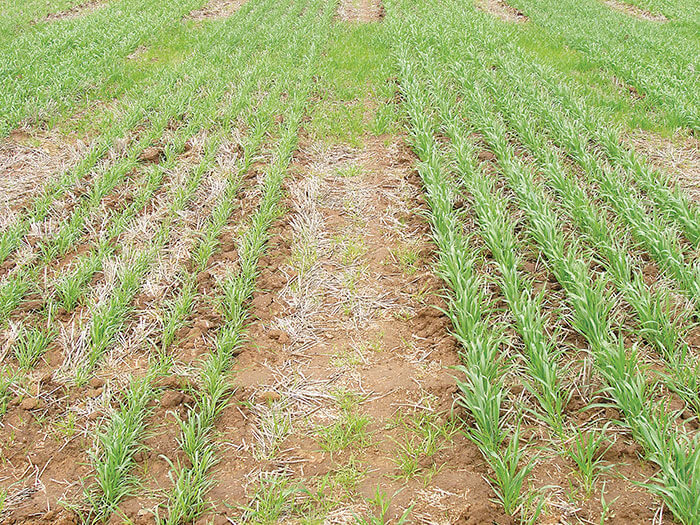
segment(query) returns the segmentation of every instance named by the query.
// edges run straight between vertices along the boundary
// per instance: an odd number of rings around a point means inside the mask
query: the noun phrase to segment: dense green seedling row
[[[687,523],[693,523],[697,514],[698,476],[699,462],[694,440],[682,431],[675,431],[672,414],[651,399],[649,387],[634,352],[628,352],[612,329],[609,315],[611,304],[605,278],[591,279],[586,260],[577,244],[564,236],[557,218],[541,187],[534,184],[527,168],[516,156],[506,128],[483,106],[490,96],[478,83],[466,83],[460,94],[465,116],[480,130],[495,153],[506,177],[529,221],[528,230],[546,257],[553,272],[567,293],[567,299],[573,309],[573,325],[587,338],[593,353],[596,369],[606,381],[609,394],[624,414],[635,438],[644,445],[648,458],[659,465],[661,471],[656,484],[649,487],[661,495],[676,517]],[[484,52],[488,61],[495,60],[489,55],[488,42],[481,48],[468,41],[463,48],[451,46],[450,33],[426,22],[422,20],[414,19],[406,21],[407,49],[413,50],[413,60],[423,62],[428,55],[438,56],[438,64],[427,60],[428,68],[425,74],[438,82],[444,80],[443,71],[460,70],[470,63],[481,67]],[[465,28],[456,24],[453,38],[461,40]],[[464,64],[460,64],[454,56],[464,57]],[[436,51],[442,45],[444,56]],[[451,87],[456,83],[450,79],[447,85]],[[427,35],[421,35],[422,23]],[[458,76],[457,82],[465,80]]]
[[[475,161],[476,155],[475,146],[465,138],[469,136],[454,108],[450,94],[440,90],[435,97],[440,108],[445,132],[454,146],[457,168],[467,191],[472,196],[472,204],[479,226],[479,233],[489,249],[499,269],[499,287],[513,315],[515,326],[524,343],[524,352],[520,353],[531,380],[525,380],[525,386],[537,400],[541,410],[536,415],[552,429],[560,439],[564,437],[564,410],[572,393],[564,389],[558,364],[564,350],[556,336],[552,337],[546,332],[547,319],[543,306],[546,291],[534,292],[532,281],[522,274],[523,262],[515,232],[516,226],[509,213],[506,200],[495,191],[493,179],[487,178]]]
[[[700,510],[698,497],[700,468],[700,460],[694,439],[674,430],[674,417],[663,406],[652,401],[647,383],[634,349],[627,350],[622,341],[612,330],[610,319],[611,299],[605,291],[605,278],[592,279],[588,266],[575,244],[568,246],[557,218],[543,194],[543,190],[535,185],[527,169],[516,156],[502,124],[492,119],[473,91],[465,100],[470,114],[498,157],[500,165],[529,220],[529,231],[548,260],[552,271],[565,290],[574,312],[574,325],[588,340],[594,359],[594,365],[606,382],[608,393],[623,413],[634,436],[645,448],[648,459],[658,464],[662,471],[656,480],[660,483],[650,487],[660,494],[673,513],[685,523],[691,523]]]
[[[625,238],[603,216],[592,200],[574,178],[567,175],[567,170],[557,155],[537,132],[530,115],[521,107],[517,107],[513,100],[501,98],[497,101],[512,128],[516,130],[521,141],[536,157],[541,173],[556,192],[570,219],[601,256],[601,262],[625,301],[633,308],[639,323],[640,334],[657,349],[671,371],[668,382],[679,394],[697,410],[700,406],[696,371],[683,335],[690,323],[689,315],[680,314],[673,309],[670,292],[663,288],[650,288],[644,280],[639,262],[631,257],[629,243],[618,239]]]
[[[40,21],[37,28],[14,36],[10,41],[0,42],[0,82],[5,88],[0,95],[0,137],[4,135],[24,119],[41,116],[72,105],[71,99],[82,92],[90,91],[92,84],[107,84],[118,80],[123,73],[123,64],[117,59],[126,56],[140,44],[175,23],[179,23],[181,16],[203,4],[202,0],[178,0],[165,4],[156,0],[121,0],[107,3],[104,8],[74,19],[54,21]]]
[[[593,140],[599,144],[609,161],[623,169],[643,191],[651,197],[658,208],[671,220],[676,222],[696,248],[700,245],[700,210],[679,187],[675,186],[667,174],[653,168],[635,152],[634,147],[628,144],[624,144],[620,137],[620,132],[597,116],[583,103],[574,90],[558,79],[555,72],[545,67],[534,65],[529,66],[535,76],[542,80],[551,92],[549,96],[542,92],[535,94],[532,90],[532,84],[523,82],[527,78],[513,73],[519,68],[514,60],[503,60],[508,78],[521,86],[534,98],[541,97],[544,104],[549,104],[553,107],[562,106],[566,111],[561,111],[565,118],[574,119],[580,123],[584,140]]]
[[[589,150],[584,136],[571,134],[581,132],[581,126],[574,122],[556,118],[544,112],[545,108],[540,101],[532,101],[539,114],[541,127],[548,130],[555,143],[564,148],[567,153],[581,168],[586,179],[591,183],[598,186],[600,195],[625,222],[634,236],[649,252],[664,270],[678,283],[681,288],[696,304],[700,304],[700,266],[686,257],[678,240],[677,232],[670,228],[654,209],[648,214],[643,197],[635,193],[619,171],[610,168],[602,162],[599,157]]]
[[[697,24],[680,21],[673,21],[662,24],[639,20],[611,9],[598,0],[567,0],[563,1],[543,0],[514,0],[513,4],[529,15],[533,23],[546,33],[557,35],[557,39],[583,54],[592,62],[632,86],[656,105],[675,117],[677,127],[686,127],[696,130],[700,130],[700,101],[697,88],[697,57],[700,52],[700,42],[697,37]]]
[[[452,321],[454,332],[462,347],[464,381],[458,383],[462,393],[462,401],[474,419],[474,425],[469,434],[481,451],[494,473],[492,482],[505,511],[509,515],[522,514],[525,519],[524,505],[531,501],[523,488],[533,464],[525,461],[524,452],[520,445],[519,428],[511,429],[511,421],[501,415],[507,391],[504,381],[506,365],[500,352],[503,343],[500,328],[492,316],[493,307],[486,291],[486,284],[480,275],[475,271],[479,255],[463,232],[460,217],[453,207],[454,193],[446,176],[443,159],[434,135],[434,128],[425,109],[430,107],[430,99],[415,80],[416,76],[410,61],[398,54],[401,86],[411,125],[412,144],[421,161],[419,172],[424,183],[434,238],[438,248],[440,273],[451,289],[448,313]],[[542,508],[538,504],[533,516],[527,516],[534,522]]]
[[[563,201],[570,210],[575,206],[574,219],[601,253],[604,259],[611,261],[614,279],[619,288],[633,307],[641,322],[643,335],[660,349],[676,373],[670,383],[681,388],[685,399],[695,404],[698,395],[694,392],[694,364],[685,364],[686,347],[679,332],[683,318],[674,319],[669,305],[667,292],[649,290],[641,277],[639,267],[631,262],[626,252],[629,246],[619,244],[588,200],[580,201],[584,194],[574,181],[568,181],[569,198]],[[518,78],[519,68],[504,56],[498,59],[498,63],[503,65],[494,71],[492,76],[497,77],[505,70],[507,81],[496,85],[494,97],[501,106],[509,104],[509,100],[520,100],[519,94],[527,93],[528,97],[519,104],[536,104],[541,114],[547,114],[552,127],[556,127],[562,119],[556,111],[557,105],[551,98],[536,103],[540,90],[532,87],[541,84],[523,72]],[[664,226],[657,221],[645,229],[644,224],[652,224],[641,214],[642,210],[640,206],[634,216],[643,226],[637,230],[646,238],[658,239],[656,253],[665,260],[669,259],[677,274],[687,282],[692,290],[695,270],[676,262],[683,257],[673,235],[664,232]],[[544,174],[553,180],[558,179],[558,183],[567,183],[555,154],[541,138],[532,138],[533,133],[550,130],[545,123],[541,128],[534,127],[535,117],[529,113],[512,115],[511,122],[515,128],[530,128],[531,132],[520,138],[532,148],[534,139],[540,147],[536,148],[545,165]],[[465,61],[451,67],[458,72],[458,80],[485,76],[480,60],[474,62],[468,57],[478,57],[481,50],[475,46],[466,43],[460,50],[460,56],[465,57]],[[584,139],[572,136],[570,128],[567,133],[560,133],[565,140],[576,141],[582,148]],[[443,43],[443,53],[453,52],[456,48]],[[623,184],[613,180],[619,193],[623,191]],[[512,97],[502,96],[503,92],[513,92]],[[649,231],[661,233],[653,235]]]

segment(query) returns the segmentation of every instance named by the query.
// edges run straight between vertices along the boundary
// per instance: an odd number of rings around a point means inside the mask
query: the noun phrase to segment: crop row
[[[257,210],[247,221],[248,225],[237,241],[238,264],[221,280],[219,291],[224,321],[215,338],[212,351],[202,364],[194,401],[187,415],[178,421],[181,433],[179,443],[188,460],[188,466],[172,464],[173,486],[167,504],[165,523],[178,523],[195,519],[206,508],[206,493],[211,485],[210,470],[216,462],[216,446],[212,434],[216,416],[225,405],[230,394],[226,373],[243,341],[248,302],[255,288],[257,261],[264,249],[270,224],[281,213],[278,204],[285,173],[296,145],[298,128],[305,113],[310,90],[313,66],[318,51],[315,44],[307,48],[301,36],[312,27],[317,41],[323,38],[332,11],[325,9],[320,23],[315,21],[320,5],[318,1],[308,5],[297,5],[284,16],[278,16],[268,29],[277,40],[275,61],[261,60],[256,64],[250,77],[261,80],[267,68],[275,66],[286,70],[263,101],[248,118],[248,136],[242,157],[229,177],[227,187],[213,209],[192,256],[188,271],[183,270],[177,295],[169,303],[163,316],[158,359],[154,359],[147,377],[134,380],[125,399],[98,439],[98,452],[93,458],[98,483],[88,494],[94,517],[103,518],[117,510],[119,501],[134,485],[128,474],[134,464],[133,457],[144,435],[148,412],[147,404],[158,392],[153,379],[169,370],[167,352],[174,341],[177,330],[186,323],[196,299],[198,274],[204,271],[217,246],[220,233],[235,207],[235,195],[272,123],[273,115],[281,113],[283,117],[272,158],[261,184],[261,195]],[[280,105],[281,92],[294,93]],[[290,67],[290,57],[298,56],[298,63]],[[296,20],[301,26],[289,31]],[[305,11],[310,14],[299,17]]]
[[[615,289],[631,306],[637,318],[637,332],[629,334],[634,341],[642,337],[659,349],[668,366],[671,383],[686,401],[697,407],[697,390],[692,376],[696,365],[679,333],[688,319],[677,318],[670,307],[669,292],[649,286],[642,277],[639,263],[631,257],[630,235],[675,279],[680,289],[693,301],[697,267],[683,258],[684,247],[665,230],[668,222],[679,218],[681,214],[661,214],[643,204],[644,178],[650,174],[641,160],[609,146],[609,162],[620,162],[619,169],[611,169],[590,146],[585,125],[540,87],[542,79],[534,77],[533,69],[503,53],[460,38],[469,24],[490,43],[490,35],[466,16],[443,12],[437,17],[421,13],[395,28],[404,37],[397,53],[406,100],[419,156],[438,173],[435,136],[438,130],[448,137],[455,151],[453,168],[462,176],[483,237],[499,269],[499,283],[527,353],[524,360],[529,377],[524,380],[556,435],[562,433],[561,411],[569,397],[561,382],[556,360],[562,357],[546,334],[539,302],[518,272],[522,266],[505,203],[497,199],[492,184],[473,162],[472,134],[478,133],[492,152],[517,207],[525,214],[527,232],[566,294],[573,328],[585,337],[596,372],[605,384],[604,393],[625,416],[625,425],[660,470],[656,480],[647,487],[661,496],[678,519],[690,524],[698,514],[698,456],[695,437],[675,425],[675,418],[648,378],[635,348],[628,348],[612,321],[616,300],[610,289]],[[519,490],[530,464],[524,461],[518,447],[500,437],[498,409],[506,395],[495,348],[483,349],[492,368],[474,363],[469,345],[485,335],[463,337],[459,318],[452,317],[456,334],[465,346],[467,387],[462,384],[463,396],[478,429],[475,439],[494,471],[499,494],[508,513],[523,512],[528,499],[510,495],[515,479]],[[473,322],[489,309],[483,296],[471,294],[450,274],[446,279],[458,300],[471,296],[471,307],[481,309],[466,316]],[[670,189],[655,189],[656,204],[668,203],[665,212],[675,206],[689,210],[685,218],[697,213],[692,204]],[[449,184],[449,178],[436,182],[426,178],[426,190],[430,196]],[[591,248],[585,248],[576,235],[565,235],[568,218]],[[590,271],[596,266],[589,249],[597,251],[605,271]],[[437,128],[421,108],[436,107]],[[521,144],[533,156],[526,161],[514,144]],[[455,249],[438,240],[444,233],[435,231],[442,253]],[[633,167],[636,162],[635,176],[628,180],[620,170]],[[578,167],[572,173],[558,156],[563,155]],[[608,209],[619,215],[622,221],[608,224]],[[537,178],[541,175],[554,190],[553,196]],[[425,20],[453,20],[438,27]],[[567,220],[556,211],[561,204],[568,213]],[[502,464],[511,465],[510,477],[503,474]],[[484,428],[489,428],[489,440],[484,439]],[[427,94],[432,92],[435,102],[431,105]],[[492,69],[482,67],[484,63],[495,63]],[[464,256],[467,265],[476,258]]]

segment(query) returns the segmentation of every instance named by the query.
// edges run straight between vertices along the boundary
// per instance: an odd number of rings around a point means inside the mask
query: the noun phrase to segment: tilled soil
[[[233,15],[247,0],[211,0],[201,8],[191,12],[187,17],[194,20],[202,20],[223,18]]]
[[[339,19],[345,22],[360,23],[368,23],[381,21],[384,17],[385,12],[381,0],[341,0],[338,10],[337,15]]]
[[[516,9],[503,0],[480,0],[475,4],[482,10],[489,13],[505,22],[518,23],[526,22],[529,18],[524,14]]]
[[[447,429],[457,412],[455,376],[449,367],[459,363],[456,342],[447,334],[448,319],[436,308],[445,306],[437,295],[441,285],[430,269],[435,254],[427,236],[428,224],[417,212],[424,208],[417,177],[411,170],[412,158],[402,141],[394,137],[366,138],[362,149],[339,146],[326,149],[313,143],[302,147],[287,183],[289,212],[270,242],[270,251],[263,262],[258,294],[254,297],[250,342],[239,356],[234,371],[237,389],[233,403],[224,411],[217,426],[224,440],[222,460],[214,475],[217,484],[210,494],[220,517],[229,516],[228,504],[245,505],[271,477],[283,476],[289,484],[315,488],[350,464],[362,475],[333,511],[331,523],[344,523],[369,510],[367,500],[379,486],[392,500],[391,515],[398,518],[408,507],[417,523],[480,523],[503,518],[496,505],[489,501],[490,488],[484,477],[486,470],[477,448],[460,432],[448,431],[435,453],[418,457],[418,471],[409,479],[403,478],[397,459],[406,440],[419,439],[401,422],[422,416]],[[324,431],[342,423],[345,415],[337,400],[345,395],[355,396],[357,415],[367,421],[366,433],[339,450],[328,450]],[[326,497],[338,498],[339,487],[326,488]],[[406,266],[407,251],[412,249],[418,257]],[[283,429],[275,428],[274,420],[284,421]]]

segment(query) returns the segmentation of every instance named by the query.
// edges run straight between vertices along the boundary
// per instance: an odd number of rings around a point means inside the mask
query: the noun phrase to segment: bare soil
[[[221,449],[222,460],[214,475],[217,483],[211,494],[218,518],[238,516],[242,513],[221,504],[246,505],[270,476],[284,476],[293,485],[312,487],[353,463],[363,476],[332,514],[334,523],[344,523],[370,510],[366,501],[379,486],[392,500],[390,514],[396,518],[412,505],[411,519],[424,523],[484,523],[505,518],[489,499],[491,489],[483,477],[487,472],[477,448],[460,432],[451,433],[434,456],[421,456],[418,474],[404,480],[396,460],[410,432],[398,422],[411,417],[433,417],[443,425],[458,414],[455,377],[449,367],[459,363],[456,342],[447,334],[448,320],[437,308],[445,305],[437,295],[441,285],[431,270],[434,251],[427,237],[428,225],[415,211],[424,208],[417,176],[410,170],[414,159],[400,138],[366,138],[364,148],[302,146],[287,184],[289,214],[275,229],[253,304],[254,321],[250,328],[250,341],[235,363],[236,400],[223,412],[217,427],[230,445]],[[341,451],[323,450],[321,432],[342,420],[337,397],[350,392],[358,398],[357,413],[368,420],[367,443],[352,443]],[[419,256],[408,269],[400,261],[401,249],[414,249]],[[278,416],[288,422],[288,429],[278,434],[269,423]],[[304,251],[310,250],[311,260],[304,263]]]
[[[381,21],[385,15],[385,11],[381,0],[341,0],[337,14],[338,19],[345,22],[356,23],[369,23]]]
[[[490,14],[500,19],[505,22],[514,23],[522,23],[528,21],[529,19],[526,15],[513,7],[503,0],[478,0],[476,3],[477,7]]]
[[[191,12],[186,17],[195,20],[203,20],[225,18],[230,16],[236,12],[247,0],[210,0],[206,5],[199,9]]]
[[[96,10],[105,5],[110,0],[88,0],[68,9],[60,12],[48,14],[45,19],[48,21],[64,20],[78,18]]]
[[[652,13],[644,9],[632,4],[630,4],[620,0],[603,0],[606,5],[615,10],[635,18],[642,20],[657,22],[666,22],[668,19],[662,14],[658,14]]]

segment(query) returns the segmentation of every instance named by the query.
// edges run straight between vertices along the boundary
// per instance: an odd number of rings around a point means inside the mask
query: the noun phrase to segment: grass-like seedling
[[[4,366],[0,371],[0,416],[5,414],[11,394],[10,389],[15,380],[15,377],[11,370],[9,370]]]
[[[349,392],[339,392],[336,397],[340,412],[339,418],[331,424],[319,428],[317,434],[321,449],[332,453],[343,451],[350,447],[364,448],[370,444],[371,440],[367,427],[372,420],[367,416],[357,412],[359,400],[356,394]]]
[[[51,323],[51,316],[49,315],[47,321],[47,327],[21,327],[14,345],[14,354],[20,367],[25,370],[32,368],[47,350],[49,345],[56,336],[55,330]]]
[[[602,457],[613,444],[607,442],[606,430],[607,425],[600,429],[592,429],[585,432],[573,432],[573,438],[569,445],[564,451],[566,456],[573,461],[577,468],[576,474],[580,482],[582,490],[586,498],[590,496],[598,479],[605,471],[610,469],[612,465],[604,465]]]

